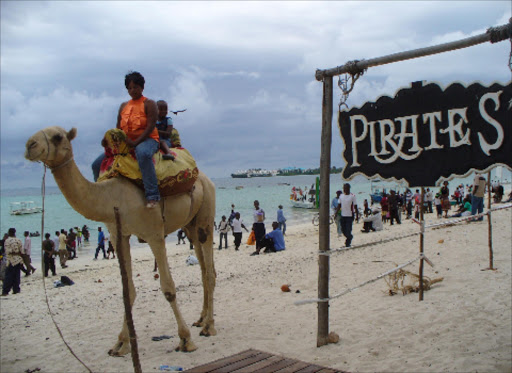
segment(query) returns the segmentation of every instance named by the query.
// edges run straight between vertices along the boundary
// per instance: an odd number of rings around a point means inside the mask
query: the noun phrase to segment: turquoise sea
[[[285,176],[263,177],[243,179],[223,178],[212,178],[216,186],[216,220],[217,224],[223,215],[229,216],[232,203],[247,224],[252,224],[252,213],[254,200],[259,200],[261,207],[265,210],[267,218],[266,223],[268,230],[276,217],[278,206],[282,204],[288,226],[310,222],[317,211],[293,208],[290,204],[290,195],[292,186],[310,189],[315,182],[316,176],[303,175],[299,176]],[[53,239],[55,231],[63,228],[67,230],[72,227],[87,225],[90,229],[91,235],[90,244],[78,249],[78,255],[93,255],[97,240],[97,227],[106,228],[102,223],[88,220],[71,208],[57,187],[47,187],[44,202],[44,232],[49,232]],[[34,201],[38,206],[42,206],[42,197],[41,188],[1,190],[1,200],[0,231],[2,235],[7,232],[10,227],[16,228],[18,237],[23,238],[23,231],[34,232],[38,231],[42,233],[42,213],[26,215],[10,215],[10,203],[21,201]],[[358,205],[362,207],[364,199],[369,199],[371,188],[371,182],[361,177],[357,177],[351,181],[352,191],[357,197]],[[342,189],[343,182],[340,174],[332,174],[330,182],[330,193],[333,198],[336,191]],[[32,256],[34,261],[40,261],[40,251],[43,233],[40,237],[32,237]],[[472,176],[462,179],[457,179],[450,181],[450,185],[468,184],[472,182]],[[166,242],[178,242],[174,232],[166,238]],[[379,186],[389,188],[393,183],[381,182]],[[139,246],[137,239],[132,237],[131,246]],[[508,179],[510,181],[510,173],[506,170]]]

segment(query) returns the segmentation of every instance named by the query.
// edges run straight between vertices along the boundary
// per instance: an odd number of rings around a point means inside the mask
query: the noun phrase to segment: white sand
[[[494,271],[483,271],[488,265],[488,222],[484,221],[427,231],[425,238],[425,254],[436,264],[434,269],[426,265],[425,274],[431,278],[444,277],[443,281],[425,293],[424,301],[418,302],[418,294],[390,296],[385,294],[388,288],[383,279],[330,302],[330,330],[340,334],[340,343],[316,348],[317,308],[315,304],[295,306],[293,301],[317,298],[318,260],[318,232],[311,224],[288,227],[286,252],[250,257],[253,247],[243,245],[240,252],[234,252],[231,241],[228,250],[215,251],[217,282],[215,297],[215,318],[218,335],[214,337],[200,337],[198,328],[190,327],[197,349],[194,353],[173,352],[178,342],[176,323],[170,307],[159,290],[159,282],[153,279],[153,261],[149,248],[133,251],[135,282],[138,294],[134,307],[134,318],[143,372],[158,371],[159,365],[178,365],[186,369],[252,348],[346,371],[411,372],[508,372],[512,370],[511,288],[512,210],[493,212]],[[53,288],[51,276],[47,284],[51,310],[66,340],[80,359],[95,372],[133,372],[131,356],[112,358],[106,352],[116,343],[124,312],[118,260],[98,260],[82,257],[70,262],[69,268],[57,271],[70,277],[76,284],[70,287]],[[22,279],[22,293],[1,299],[1,372],[18,372],[40,368],[44,372],[86,372],[85,368],[67,350],[51,321],[45,301],[40,268],[33,277]],[[417,256],[419,251],[419,235],[412,238],[333,255],[331,259],[330,294],[334,295],[376,276]],[[178,291],[177,300],[189,326],[198,319],[202,303],[202,291],[199,266],[186,266],[185,261],[190,252],[187,245],[174,246],[168,245],[169,262]],[[386,226],[383,232],[361,234],[362,223],[354,224],[355,244],[419,231],[419,226],[405,220],[401,226]],[[339,248],[344,241],[336,237],[333,224],[330,247]],[[151,337],[170,334],[174,338],[155,342]],[[292,293],[281,293],[281,284],[291,284]],[[418,273],[417,262],[405,269]],[[426,220],[437,220],[429,214]]]

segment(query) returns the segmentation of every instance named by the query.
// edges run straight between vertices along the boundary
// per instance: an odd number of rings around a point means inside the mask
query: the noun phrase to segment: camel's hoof
[[[129,353],[130,352],[130,348],[128,343],[118,342],[112,349],[108,351],[109,356],[118,357],[123,356]]]
[[[209,336],[214,336],[217,334],[216,329],[212,326],[205,326],[200,333],[200,336],[211,337]]]
[[[184,352],[192,352],[196,350],[197,348],[194,343],[190,340],[186,339],[182,339],[179,345],[175,350],[175,351]]]
[[[195,327],[204,327],[204,318],[202,317],[200,317],[200,319],[192,324]]]

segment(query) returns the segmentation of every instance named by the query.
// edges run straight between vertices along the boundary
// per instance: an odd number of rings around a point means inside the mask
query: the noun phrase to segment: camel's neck
[[[86,218],[91,220],[104,222],[112,218],[106,209],[102,208],[100,201],[104,200],[109,197],[106,188],[102,188],[101,184],[93,183],[84,178],[73,159],[65,163],[53,169],[52,172],[57,184],[71,207]]]

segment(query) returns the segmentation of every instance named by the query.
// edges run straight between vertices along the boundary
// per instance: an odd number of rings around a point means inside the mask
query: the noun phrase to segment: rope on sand
[[[364,286],[374,282],[380,279],[398,271],[403,268],[421,259],[423,259],[432,266],[432,262],[426,257],[422,254],[417,257],[386,272],[374,278],[364,282],[354,287],[345,290],[335,295],[328,298],[324,298],[322,299],[318,298],[314,299],[304,300],[294,302],[295,305],[303,305],[312,303],[327,302],[347,294]]]
[[[50,307],[46,285],[44,273],[44,252],[43,245],[41,242],[41,249],[42,271],[42,276],[45,299],[49,314],[53,323],[55,326],[61,338],[65,345],[73,356],[86,368],[88,372],[92,373],[93,371],[80,359],[69,345],[64,338],[63,334],[58,325],[55,319]],[[42,241],[44,237],[44,227],[45,205],[44,206],[45,198],[45,181],[47,165],[44,165],[44,172],[43,176],[41,189],[42,199],[42,211],[41,234]]]

